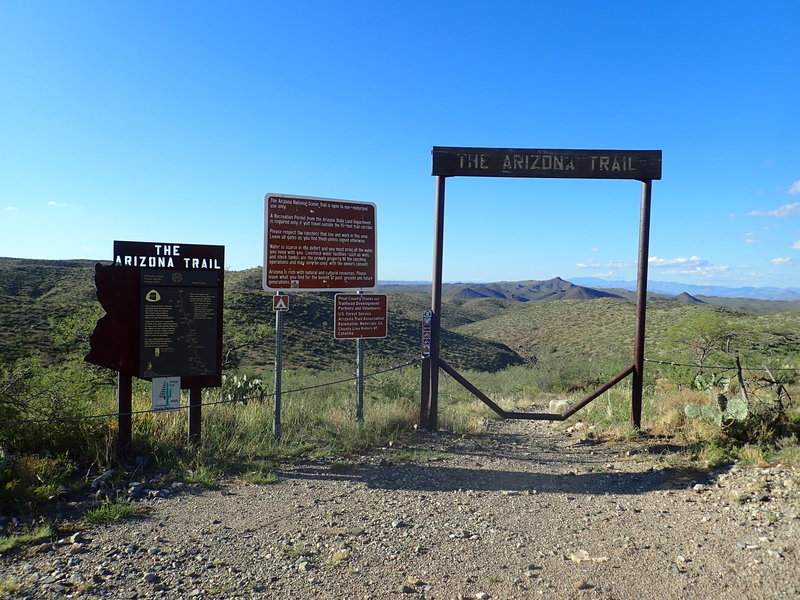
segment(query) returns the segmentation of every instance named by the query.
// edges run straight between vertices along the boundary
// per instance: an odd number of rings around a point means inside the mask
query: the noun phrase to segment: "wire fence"
[[[100,419],[156,413],[173,412],[187,409],[192,406],[199,407],[241,403],[245,405],[252,401],[262,401],[275,396],[275,392],[269,393],[262,392],[254,395],[205,402],[166,409],[148,409],[126,412],[118,412],[90,415],[66,417],[54,417],[0,421],[0,427],[4,426],[76,421]],[[686,367],[709,370],[737,370],[737,365],[703,365],[645,358],[645,362],[655,364],[674,367]],[[282,395],[304,392],[326,387],[357,381],[357,376],[288,390],[281,390]],[[397,365],[369,373],[364,375],[364,379],[374,378],[379,375],[403,369],[420,362],[421,358],[415,358]],[[784,367],[769,367],[769,371],[794,372],[800,372],[800,368]],[[763,371],[766,367],[747,367],[741,366],[742,371]]]
[[[756,367],[751,367],[731,365],[726,366],[722,365],[705,365],[690,363],[683,363],[672,361],[657,360],[645,358],[645,362],[669,366],[682,367],[689,367],[710,370],[734,370],[739,368],[743,371],[764,371],[767,367],[762,366]],[[769,367],[767,368],[771,371],[777,371],[800,372],[800,368],[788,367]]]
[[[263,392],[249,396],[212,401],[166,409],[148,409],[132,411],[68,417],[54,417],[0,421],[0,426],[35,424],[55,422],[65,422],[111,418],[122,416],[129,416],[153,413],[175,412],[189,408],[241,403],[245,405],[251,401],[261,401],[275,396],[277,392],[267,393]],[[343,379],[287,390],[281,390],[281,395],[297,393],[357,381],[356,376]],[[401,364],[365,374],[364,379],[374,378],[379,375],[403,369],[420,362],[420,358],[414,358]]]

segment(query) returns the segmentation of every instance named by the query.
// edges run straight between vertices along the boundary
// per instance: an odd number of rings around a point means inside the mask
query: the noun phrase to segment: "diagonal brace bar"
[[[630,365],[610,380],[585,397],[579,402],[563,413],[534,413],[506,411],[499,406],[446,362],[440,358],[439,367],[495,412],[503,418],[512,419],[535,420],[564,421],[582,408],[630,375],[635,372],[635,365]]]

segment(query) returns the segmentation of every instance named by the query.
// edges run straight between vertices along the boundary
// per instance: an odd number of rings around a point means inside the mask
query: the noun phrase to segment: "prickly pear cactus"
[[[684,407],[684,413],[687,418],[692,419],[698,419],[701,415],[701,411],[700,407],[696,404],[689,404]]]
[[[746,401],[742,398],[737,396],[738,397],[731,398],[728,402],[724,412],[725,418],[737,421],[744,421],[749,416],[749,409]]]
[[[736,396],[730,399],[723,394],[718,395],[716,404],[712,404],[700,406],[696,404],[689,404],[684,407],[684,413],[687,418],[692,419],[704,419],[715,423],[720,426],[746,420],[749,414],[747,402],[743,398]]]

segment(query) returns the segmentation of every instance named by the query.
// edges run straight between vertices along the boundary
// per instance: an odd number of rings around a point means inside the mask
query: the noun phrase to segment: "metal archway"
[[[662,151],[531,149],[514,149],[434,146],[432,150],[433,160],[432,175],[436,176],[436,197],[434,227],[434,252],[431,309],[426,312],[423,321],[424,354],[422,366],[420,425],[430,430],[438,430],[438,394],[440,369],[447,373],[502,417],[535,420],[564,420],[627,377],[632,374],[631,424],[637,429],[641,427],[642,392],[643,388],[647,282],[652,181],[661,179]],[[636,323],[632,364],[562,414],[506,412],[441,358],[441,315],[445,179],[454,176],[549,178],[629,179],[642,181],[636,300]]]

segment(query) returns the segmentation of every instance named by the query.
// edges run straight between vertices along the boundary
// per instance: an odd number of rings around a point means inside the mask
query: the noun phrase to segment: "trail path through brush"
[[[172,498],[149,501],[150,509],[137,518],[85,530],[61,544],[3,558],[0,567],[19,584],[18,598],[76,597],[117,599],[340,598],[478,599],[557,598],[638,600],[642,598],[788,599],[800,597],[800,470],[792,467],[739,468],[711,473],[687,472],[658,459],[658,439],[621,443],[586,440],[581,432],[535,422],[505,421],[490,424],[490,432],[477,437],[419,432],[412,446],[391,446],[346,462],[321,461],[280,468],[277,483],[262,486],[231,479],[215,490],[193,489]]]

